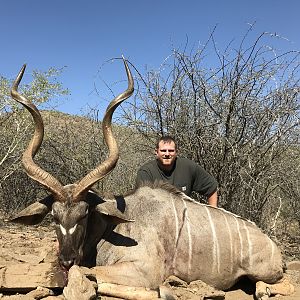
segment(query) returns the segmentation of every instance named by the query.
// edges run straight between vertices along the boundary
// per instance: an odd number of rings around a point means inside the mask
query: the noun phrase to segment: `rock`
[[[43,287],[37,287],[36,289],[26,294],[26,296],[32,297],[32,298],[36,299],[40,299],[45,298],[45,297],[54,295],[53,291],[47,288]]]
[[[10,296],[3,296],[1,293],[0,298],[2,300],[38,300],[42,299],[45,300],[45,296],[46,297],[54,294],[52,290],[42,287],[37,287],[36,289],[26,294],[18,294]],[[57,300],[59,300],[59,298],[54,299]]]
[[[11,254],[10,254],[14,260],[18,260],[18,261],[27,263],[32,264],[38,264],[42,262],[44,258],[36,255],[30,254],[21,254],[15,255],[17,254],[13,253]]]
[[[32,265],[27,263],[18,263],[0,267],[0,289],[11,290],[17,289],[18,291],[34,289],[39,286],[43,286],[49,288],[63,287],[65,285],[63,275],[61,274],[61,270],[51,263],[41,263],[36,265]]]
[[[298,260],[294,261],[292,261],[287,263],[286,265],[288,270],[291,270],[300,271],[300,261]]]
[[[2,300],[35,300],[34,298],[24,295],[20,295],[16,294],[18,295],[6,296],[4,296],[0,298]]]
[[[67,300],[89,300],[96,299],[97,295],[93,282],[90,281],[85,275],[80,272],[80,267],[76,266],[72,266],[70,270],[69,269],[68,279],[68,283],[67,287],[64,288],[63,293],[63,294]]]
[[[199,300],[208,299],[225,299],[225,292],[216,289],[208,285],[200,280],[194,281],[189,284],[178,278],[174,276],[171,276],[163,283],[172,290],[173,295],[179,299]]]

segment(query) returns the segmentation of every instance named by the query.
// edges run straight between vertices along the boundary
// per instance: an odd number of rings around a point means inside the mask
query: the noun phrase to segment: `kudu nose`
[[[67,270],[69,270],[75,263],[75,258],[69,258],[67,259],[61,255],[60,254],[59,261],[61,266]]]
[[[69,260],[67,261],[61,261],[60,263],[65,269],[69,270],[74,264],[74,260]]]

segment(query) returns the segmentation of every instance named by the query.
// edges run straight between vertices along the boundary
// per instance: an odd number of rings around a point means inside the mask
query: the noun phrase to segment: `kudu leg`
[[[139,287],[134,287],[116,284],[107,283],[101,282],[103,283],[98,283],[98,290],[101,295],[115,297],[130,300],[151,300],[160,299],[171,300],[175,300],[174,296],[170,294],[170,291],[166,290],[167,288],[163,286],[156,290],[151,290],[147,288]]]
[[[98,266],[90,269],[86,268],[81,268],[84,274],[88,277],[92,277],[96,278],[97,283],[98,287],[98,292],[102,295],[130,300],[153,300],[158,299],[173,300],[177,299],[172,295],[172,293],[169,288],[162,286],[156,289],[145,288],[144,286],[147,286],[147,280],[138,271],[131,263],[122,263],[108,266]]]
[[[134,287],[116,284],[101,282],[103,283],[98,283],[98,291],[101,295],[106,296],[117,297],[117,298],[133,300],[144,300],[159,299],[159,292],[140,287]]]
[[[281,295],[286,296],[291,295],[294,291],[294,286],[285,278],[274,284],[269,284],[262,281],[258,281],[256,284],[256,293],[255,293],[257,300],[264,300],[268,299],[272,295]]]

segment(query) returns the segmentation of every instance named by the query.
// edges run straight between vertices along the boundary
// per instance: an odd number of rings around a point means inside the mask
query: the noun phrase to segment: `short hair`
[[[163,136],[162,136],[157,140],[156,144],[156,148],[157,150],[159,148],[159,144],[162,140],[165,143],[169,143],[174,142],[176,151],[177,149],[177,144],[175,140],[176,139],[169,135],[165,135]]]

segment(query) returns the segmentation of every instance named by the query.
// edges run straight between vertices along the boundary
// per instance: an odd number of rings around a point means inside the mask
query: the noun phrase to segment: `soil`
[[[0,266],[7,266],[14,263],[18,263],[22,262],[35,265],[41,262],[52,262],[56,260],[56,238],[53,228],[40,226],[38,227],[32,227],[13,225],[6,223],[0,223]],[[230,290],[225,293],[225,300],[253,300],[254,286],[249,280],[243,280]],[[296,270],[287,270],[287,275],[289,279],[295,286],[295,293],[290,296],[280,296],[275,299],[290,300],[300,300],[300,262]],[[180,290],[176,289],[176,293],[181,300],[196,299],[204,299],[198,295],[195,299],[194,290],[183,286]],[[12,297],[14,296],[6,297],[0,295],[4,299],[16,299]],[[211,292],[211,287],[206,288]],[[113,299],[111,298],[106,298],[102,297],[102,299]],[[221,295],[219,299],[224,299]],[[0,293],[5,294],[2,290]]]

